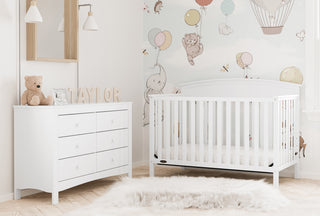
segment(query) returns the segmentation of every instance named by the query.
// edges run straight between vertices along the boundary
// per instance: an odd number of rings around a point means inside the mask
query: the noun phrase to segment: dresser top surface
[[[61,105],[41,106],[36,106],[20,105],[16,105],[12,107],[16,110],[23,109],[23,110],[27,109],[31,110],[36,109],[52,109],[56,110],[73,109],[98,109],[105,108],[109,109],[118,108],[118,109],[125,108],[129,108],[132,104],[132,102],[120,102],[116,103],[106,103],[86,104],[75,104]]]

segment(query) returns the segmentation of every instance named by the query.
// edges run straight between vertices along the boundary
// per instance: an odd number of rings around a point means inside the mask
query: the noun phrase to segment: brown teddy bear
[[[42,84],[42,76],[26,76],[25,79],[25,85],[27,90],[23,93],[21,101],[22,106],[27,104],[32,106],[45,105],[52,105],[53,103],[53,97],[51,96],[45,97],[41,90]]]

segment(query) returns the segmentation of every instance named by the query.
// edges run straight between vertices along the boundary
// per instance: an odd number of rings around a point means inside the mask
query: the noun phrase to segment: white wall
[[[144,150],[142,139],[141,115],[142,105],[142,63],[140,53],[142,33],[141,0],[128,0],[120,2],[116,1],[112,2],[103,0],[92,1],[96,6],[94,10],[96,18],[101,30],[97,32],[84,32],[80,30],[80,87],[117,87],[121,89],[122,101],[133,101],[133,118],[134,126],[133,141],[134,147],[133,158],[134,162],[144,161],[143,154]],[[25,75],[42,75],[44,79],[44,90],[54,88],[75,88],[77,83],[77,76],[78,64],[72,63],[36,62],[26,61],[26,26],[24,19],[26,8],[26,0],[5,0],[0,9],[0,24],[2,29],[6,29],[0,36],[0,43],[1,47],[0,54],[0,97],[2,102],[0,109],[0,135],[1,139],[0,152],[0,202],[12,198],[13,186],[13,124],[12,105],[18,104],[18,86],[21,90],[20,95],[25,89],[23,79]],[[21,76],[17,75],[17,55],[18,51],[17,42],[17,33],[19,26],[17,22],[19,13],[17,8],[20,1],[20,67]],[[80,29],[87,15],[88,9],[81,9]],[[22,82],[19,85],[19,78]]]
[[[24,21],[24,17],[26,12],[26,0],[20,0],[20,40],[21,72],[21,92],[25,91],[24,80],[24,76],[29,75],[42,75],[44,78],[44,90],[48,89],[57,88],[72,88],[76,87],[77,79],[76,80],[77,68],[77,63],[64,63],[46,62],[42,62],[26,61],[26,25]]]
[[[142,139],[142,113],[143,77],[141,48],[142,38],[142,4],[140,0],[111,1],[101,0],[81,0],[80,3],[93,3],[94,7],[92,9],[97,22],[99,26],[99,31],[93,32],[83,31],[82,26],[87,16],[89,8],[81,8],[80,13],[80,61],[79,65],[80,75],[80,87],[98,87],[102,88],[111,87],[117,87],[121,89],[121,101],[133,101],[133,162],[139,162],[145,160],[143,156],[145,150]]]
[[[1,3],[0,12],[0,26],[2,30],[0,38],[0,95],[1,100],[0,113],[0,139],[1,137],[0,146],[0,201],[10,198],[10,193],[12,192],[13,182],[13,150],[13,118],[12,105],[16,104],[17,100],[17,61],[17,22],[16,18],[17,6],[16,1],[6,0]]]

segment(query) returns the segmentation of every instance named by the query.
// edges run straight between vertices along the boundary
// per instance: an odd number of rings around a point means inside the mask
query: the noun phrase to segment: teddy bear
[[[144,115],[144,125],[150,124],[149,123],[149,103],[150,101],[149,96],[155,94],[163,94],[163,90],[166,85],[167,79],[166,73],[164,69],[161,65],[158,65],[160,71],[159,72],[159,73],[151,75],[147,80],[146,84],[146,88],[144,96],[145,96]]]
[[[25,85],[27,90],[23,93],[21,100],[21,104],[24,105],[28,104],[29,105],[33,106],[44,105],[52,105],[53,103],[53,97],[51,96],[45,97],[41,90],[42,84],[42,80],[43,80],[42,76],[26,76],[25,79]]]
[[[194,61],[194,57],[195,58],[203,53],[204,49],[203,45],[200,41],[200,35],[196,34],[197,33],[192,33],[190,34],[186,34],[184,38],[182,40],[183,45],[186,51],[188,60],[191,65],[195,65]]]

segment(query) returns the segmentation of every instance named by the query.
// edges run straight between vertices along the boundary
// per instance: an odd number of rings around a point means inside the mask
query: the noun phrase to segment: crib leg
[[[300,166],[298,161],[294,166],[294,178],[296,179],[300,178]]]
[[[279,172],[277,171],[278,172],[273,172],[273,185],[275,188],[279,188]]]
[[[149,177],[154,177],[155,175],[155,165],[151,162],[150,161],[149,168]]]

